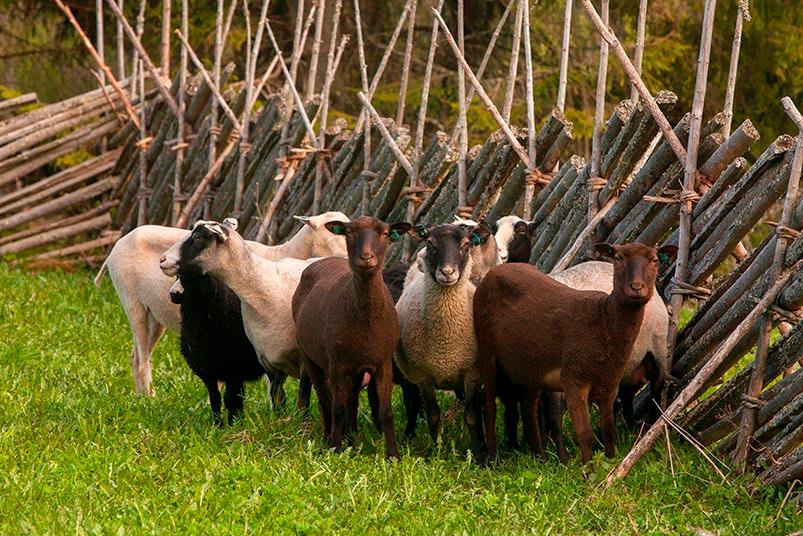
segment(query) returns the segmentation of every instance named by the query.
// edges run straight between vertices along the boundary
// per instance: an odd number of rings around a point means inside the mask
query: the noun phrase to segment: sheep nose
[[[630,283],[630,288],[634,291],[639,292],[645,287],[644,283],[640,282],[634,282]]]
[[[444,275],[446,276],[450,276],[455,273],[455,268],[451,266],[444,266],[440,268],[440,272]]]
[[[364,261],[369,261],[373,259],[374,258],[374,254],[370,252],[364,252],[360,253],[359,258]]]

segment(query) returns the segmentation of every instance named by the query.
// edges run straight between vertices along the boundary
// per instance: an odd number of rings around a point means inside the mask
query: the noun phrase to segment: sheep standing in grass
[[[397,358],[398,365],[402,372],[421,389],[431,437],[436,441],[439,429],[440,413],[436,397],[436,389],[448,389],[463,393],[465,397],[465,419],[471,435],[472,452],[476,459],[481,455],[482,433],[478,420],[480,377],[476,362],[476,343],[472,318],[472,299],[476,288],[471,279],[473,260],[471,250],[484,244],[490,237],[490,229],[483,223],[473,228],[464,225],[446,224],[425,231],[419,228],[413,236],[426,242],[426,253],[424,257],[425,273],[411,281],[405,288],[397,304],[401,337]]]
[[[136,393],[151,394],[151,355],[165,329],[179,331],[181,318],[178,306],[169,300],[169,290],[174,281],[173,277],[166,277],[159,268],[160,259],[164,252],[190,235],[189,230],[153,225],[144,225],[136,228],[117,241],[95,278],[95,284],[99,285],[104,273],[108,272],[127,317],[131,330],[134,344],[130,358]],[[290,257],[304,259],[312,257],[335,256],[346,256],[345,243],[341,237],[335,237],[322,226],[327,221],[349,219],[341,212],[329,212],[318,216],[308,217],[295,217],[305,224],[289,241],[277,246],[268,246],[255,242],[247,242],[255,254],[267,259]],[[178,256],[178,247],[173,252],[174,258],[165,260],[175,263]]]
[[[388,224],[372,217],[362,217],[352,222],[330,222],[325,225],[332,233],[346,237],[348,259],[328,258],[311,264],[304,272],[291,302],[305,374],[311,379],[320,403],[325,437],[332,447],[339,450],[344,436],[356,430],[359,392],[366,374],[370,376],[369,386],[378,402],[378,415],[385,438],[386,458],[398,458],[391,405],[392,387],[392,356],[399,339],[398,318],[388,289],[382,278],[383,266],[388,245],[410,229],[409,223]]]
[[[580,446],[583,464],[590,460],[593,437],[589,422],[588,403],[595,400],[600,406],[602,435],[606,456],[615,454],[615,434],[613,407],[619,385],[643,320],[646,306],[655,290],[654,285],[660,255],[669,255],[669,249],[658,250],[639,244],[620,246],[597,244],[594,251],[614,260],[613,291],[609,294],[596,291],[578,291],[555,281],[531,266],[518,263],[502,265],[492,270],[478,287],[474,301],[474,324],[477,335],[479,359],[484,388],[485,429],[489,459],[496,457],[496,432],[495,428],[497,371],[502,369],[513,384],[526,389],[528,405],[525,430],[534,452],[543,454],[536,412],[538,398],[543,390],[563,391]]]
[[[236,220],[230,218],[222,223],[204,222],[181,244],[171,249],[160,264],[166,276],[176,276],[178,266],[174,249],[182,249],[187,242],[195,242],[189,255],[182,259],[182,265],[196,273],[215,277],[230,288],[239,297],[245,332],[257,353],[260,362],[265,369],[280,371],[282,384],[285,376],[301,377],[298,346],[291,310],[291,299],[304,269],[317,259],[304,260],[287,258],[276,260],[268,260],[254,253],[249,244],[236,231]],[[305,409],[309,403],[309,389],[302,384],[299,394],[298,406]],[[284,394],[271,385],[274,404],[280,405]]]
[[[180,341],[182,354],[193,372],[203,381],[208,391],[214,422],[221,425],[221,398],[218,382],[225,382],[226,389],[223,399],[230,425],[242,410],[245,391],[244,382],[258,380],[265,372],[244,329],[239,298],[231,289],[214,277],[200,273],[191,261],[198,250],[204,248],[204,241],[213,240],[213,231],[208,230],[205,222],[198,222],[192,232],[189,239],[182,242],[178,264],[178,280],[170,294],[172,300],[179,304],[181,315]],[[228,222],[233,226],[237,223]]]

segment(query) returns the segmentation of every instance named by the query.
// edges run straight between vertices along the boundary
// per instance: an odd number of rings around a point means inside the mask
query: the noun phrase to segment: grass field
[[[722,534],[787,534],[803,526],[790,505],[780,509],[783,491],[768,489],[750,495],[751,479],[731,476],[724,483],[698,453],[673,436],[675,476],[671,475],[665,444],[649,454],[625,481],[604,492],[596,484],[612,465],[598,454],[591,464],[589,481],[583,478],[574,444],[570,466],[533,460],[529,455],[504,453],[501,463],[489,470],[476,467],[467,458],[468,439],[461,421],[446,426],[442,444],[433,449],[420,422],[418,438],[409,444],[401,440],[403,459],[397,463],[384,462],[382,438],[370,427],[363,397],[360,432],[354,449],[338,455],[323,448],[316,406],[314,420],[307,425],[293,412],[278,417],[270,411],[262,382],[248,385],[244,420],[234,426],[217,429],[212,424],[204,387],[183,362],[174,334],[158,345],[153,362],[156,397],[135,397],[129,368],[130,336],[126,321],[109,280],[98,290],[92,286],[90,272],[28,274],[0,267],[0,527],[0,534],[39,533],[138,533],[397,532],[583,534],[676,534],[702,528]],[[627,450],[634,437],[619,430],[619,457]],[[401,416],[398,392],[393,408]],[[295,381],[288,392],[294,401]]]

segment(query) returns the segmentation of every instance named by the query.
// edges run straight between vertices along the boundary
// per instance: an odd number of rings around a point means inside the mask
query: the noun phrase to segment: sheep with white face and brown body
[[[99,285],[104,274],[108,272],[127,317],[133,337],[133,347],[130,358],[136,393],[151,394],[151,357],[154,349],[165,330],[180,331],[181,318],[178,306],[169,300],[169,291],[176,278],[164,275],[159,266],[160,260],[167,250],[190,236],[190,230],[154,225],[144,225],[136,228],[117,241],[95,278],[95,284]],[[332,235],[322,225],[328,221],[349,219],[341,212],[330,212],[311,217],[295,217],[305,224],[289,241],[276,246],[269,246],[256,242],[248,241],[249,246],[255,254],[266,259],[277,259],[285,257],[304,259],[314,257],[337,256],[345,257],[346,253],[344,239]],[[172,249],[172,258],[163,259],[170,264],[177,262],[179,252],[177,247]]]
[[[474,321],[479,349],[479,362],[483,380],[485,428],[489,459],[496,457],[495,404],[497,371],[502,370],[514,385],[523,387],[527,394],[526,431],[533,451],[543,454],[536,412],[538,398],[543,390],[564,391],[584,463],[590,459],[593,440],[588,413],[589,400],[600,405],[602,435],[606,456],[615,454],[615,435],[613,408],[619,385],[642,323],[646,306],[653,294],[659,256],[671,254],[670,247],[659,250],[639,244],[620,246],[597,244],[594,249],[597,253],[614,259],[613,291],[609,294],[596,291],[578,291],[555,281],[532,266],[524,264],[505,264],[493,269],[478,287],[474,301]]]
[[[425,230],[419,227],[412,235],[426,243],[426,253],[423,257],[425,273],[407,284],[397,304],[401,334],[397,363],[402,372],[421,389],[431,437],[436,442],[440,423],[440,411],[436,397],[436,389],[452,390],[465,395],[465,419],[470,432],[472,453],[477,460],[482,454],[482,439],[481,424],[477,418],[480,401],[480,376],[476,363],[477,349],[472,318],[472,301],[476,287],[471,280],[473,262],[472,249],[480,247],[492,238],[489,227],[483,222],[473,228],[462,225],[446,224]]]
[[[358,395],[366,375],[370,376],[369,387],[378,404],[378,418],[385,437],[385,450],[387,458],[398,458],[391,405],[393,382],[392,356],[399,339],[398,319],[390,293],[381,276],[387,248],[411,228],[409,223],[388,224],[367,215],[350,222],[330,222],[325,225],[333,234],[345,236],[349,259],[329,258],[313,263],[304,272],[292,300],[292,309],[304,372],[311,379],[320,403],[325,439],[336,450],[340,450],[344,434],[348,436],[357,428]]]

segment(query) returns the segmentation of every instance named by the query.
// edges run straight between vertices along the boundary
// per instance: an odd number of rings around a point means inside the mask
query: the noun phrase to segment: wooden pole
[[[674,277],[676,281],[686,283],[688,276],[688,266],[691,237],[691,214],[693,209],[692,200],[695,195],[695,186],[697,182],[697,161],[710,55],[716,4],[716,0],[706,0],[697,69],[696,83],[691,115],[691,120],[685,165],[683,186],[680,201],[680,215],[678,235],[678,251]],[[668,343],[671,356],[674,349],[684,294],[673,292],[670,301],[670,317]]]
[[[104,25],[103,0],[96,0],[95,6],[96,16],[96,47],[100,58],[103,63],[106,64],[105,55]],[[99,75],[101,87],[105,85],[105,74],[102,69]]]
[[[402,29],[413,0],[407,0],[404,9],[399,18],[383,55],[371,81],[369,91],[366,95],[369,101],[371,101],[389,60]],[[361,133],[367,114],[361,113],[357,121],[354,131],[357,134]]]
[[[777,236],[772,264],[769,279],[774,283],[782,274],[787,249],[791,236],[786,230],[790,224],[797,201],[797,195],[803,167],[803,117],[789,97],[784,97],[782,101],[786,112],[798,126],[799,130],[796,143],[796,148],[789,177],[785,199],[779,224],[776,228]],[[758,328],[759,332],[752,373],[746,394],[748,400],[758,399],[764,386],[764,379],[770,342],[770,336],[773,325],[771,317],[765,314],[761,317]],[[756,426],[758,406],[754,404],[744,404],[736,449],[733,457],[735,464],[745,468],[750,453],[751,443]]]
[[[561,58],[559,76],[559,82],[556,107],[563,113],[565,110],[565,104],[567,85],[568,65],[570,46],[570,40],[573,2],[570,0],[565,0],[564,22],[561,52]]]
[[[184,121],[184,118],[180,114],[179,108],[177,103],[170,93],[169,89],[144,48],[141,42],[137,37],[135,32],[126,19],[114,0],[106,0],[110,8],[121,23],[126,34],[134,47],[142,59],[151,79],[153,80],[163,100],[167,104],[174,116]],[[59,4],[62,0],[54,0]]]
[[[224,0],[217,0],[217,4],[215,28],[214,62],[213,65],[213,92],[220,92],[221,71],[223,43],[222,39],[223,27],[223,16],[225,8],[225,4]],[[210,119],[208,159],[208,170],[212,168],[217,158],[217,147],[220,130],[218,114],[219,110],[216,98],[212,100],[210,111]],[[207,197],[207,201],[204,205],[203,217],[208,220],[211,216],[211,199]],[[236,5],[236,0],[232,2]]]
[[[588,193],[588,219],[591,220],[598,210],[598,193],[603,186],[603,180],[600,176],[601,158],[601,140],[605,109],[605,98],[607,78],[608,43],[601,35],[599,57],[598,74],[595,98],[595,106],[594,123],[592,137],[592,146],[590,175]],[[608,28],[609,18],[609,0],[601,0],[601,17],[603,25]]]
[[[503,104],[502,115],[506,123],[510,123],[510,118],[515,90],[515,85],[517,74],[520,51],[521,30],[523,22],[523,12],[525,8],[524,2],[528,0],[518,0],[518,2],[511,47],[511,53],[508,74],[506,81],[505,96]]]
[[[147,207],[152,193],[149,187],[148,180],[147,157],[146,153],[147,149],[146,141],[147,137],[146,127],[145,106],[140,106],[139,146],[137,148],[139,183],[137,194],[137,226],[144,225],[147,221]],[[144,96],[145,78],[142,59],[138,55],[136,48],[134,54],[135,59],[132,63],[132,71],[136,78],[131,85],[139,89],[137,90],[141,97]],[[141,37],[144,33],[144,19],[146,4],[146,0],[141,0],[137,21],[138,36]],[[178,124],[184,123],[179,119]]]
[[[530,220],[532,204],[535,188],[534,173],[536,169],[536,139],[537,135],[535,119],[534,102],[533,72],[531,42],[529,6],[529,0],[523,0],[523,32],[522,37],[524,41],[525,59],[525,79],[528,137],[528,176],[526,180],[523,214],[524,220]]]
[[[506,136],[512,147],[526,167],[529,166],[529,159],[527,153],[517,139],[510,126],[504,119],[472,71],[465,58],[461,53],[458,46],[445,23],[437,10],[432,8],[439,23],[444,30],[444,34],[453,52],[458,59],[461,67],[474,87],[477,93]]]
[[[173,188],[173,202],[171,216],[171,221],[174,226],[180,215],[183,198],[181,185],[182,181],[186,142],[185,141],[185,121],[178,121],[176,143],[173,148],[176,152],[175,168]],[[186,113],[186,85],[188,65],[186,47],[181,47],[180,55],[179,74],[178,101],[180,117],[184,117]],[[189,29],[188,0],[181,0],[181,21],[182,33],[188,36]],[[165,44],[164,37],[164,21],[163,19],[162,47],[163,63],[162,68],[164,73],[164,60],[169,65],[169,37]],[[171,0],[164,0],[164,4],[169,5]],[[169,7],[168,9],[168,33],[169,31]]]
[[[325,75],[321,98],[319,130],[319,139],[318,146],[323,149],[326,144],[326,131],[328,119],[329,99],[329,95],[335,63],[335,54],[337,46],[337,38],[342,7],[342,0],[335,0],[334,11],[332,21],[332,27],[330,36]],[[326,163],[322,155],[316,155],[316,168],[312,209],[313,214],[319,214],[323,183],[323,177]],[[346,36],[343,36],[344,40],[343,46],[345,46]]]
[[[742,37],[743,23],[745,19],[750,20],[749,7],[749,0],[739,0],[738,5],[732,47],[725,98],[724,108],[724,112],[726,119],[722,132],[726,139],[730,134],[732,125],[735,88],[738,71],[738,67]]]
[[[662,133],[675,154],[682,163],[686,160],[686,151],[666,118],[659,108],[654,98],[649,91],[615,35],[603,22],[590,0],[581,0],[582,5],[593,25],[608,43],[612,51],[622,65],[626,74],[632,83],[636,85],[640,96],[645,105],[658,124]]]
[[[371,156],[372,146],[370,122],[365,125],[365,131],[363,137],[363,193],[361,203],[361,213],[367,214],[369,205],[372,180],[372,175],[370,169]],[[363,94],[368,95],[370,83],[368,79],[367,68],[363,38],[361,16],[359,0],[353,0],[355,16],[355,25],[357,38],[358,56]],[[362,106],[362,113],[366,113],[366,107]]]
[[[458,125],[460,133],[459,140],[458,163],[458,214],[469,210],[467,199],[466,168],[468,137],[466,112],[466,99],[465,74],[463,70],[458,67]],[[457,7],[458,43],[461,53],[465,56],[464,15],[464,0],[457,0]],[[420,168],[420,164],[416,165]]]
[[[315,93],[315,88],[321,44],[323,33],[324,19],[326,0],[318,0],[319,3],[315,25],[315,30],[306,87],[305,100],[309,101]]]
[[[396,123],[397,127],[402,127],[404,118],[406,97],[408,85],[415,31],[415,20],[417,8],[417,0],[412,0],[408,20],[407,33],[404,52],[402,70],[400,82],[399,94],[397,102]]]
[[[162,0],[162,15],[160,53],[160,67],[162,78],[170,78],[170,45],[171,11],[171,0]],[[183,29],[183,33],[187,34],[187,30]],[[183,21],[182,28],[184,28]]]
[[[637,74],[642,75],[642,65],[646,34],[646,19],[648,4],[648,0],[640,0],[637,23],[637,32],[634,53],[634,64]],[[638,100],[638,90],[634,84],[631,91],[631,99],[635,104]]]
[[[125,57],[124,32],[119,17],[116,21],[117,64],[118,74],[117,76],[121,79],[126,78]],[[124,10],[124,0],[119,0],[118,5],[121,12]],[[133,90],[134,86],[133,77],[131,89]]]
[[[775,300],[788,281],[798,270],[803,262],[799,261],[794,265],[786,270],[773,286],[766,293],[759,302],[726,339],[722,343],[707,362],[693,379],[675,399],[662,416],[636,443],[630,451],[620,463],[606,478],[606,486],[610,486],[615,480],[625,477],[641,457],[648,451],[662,435],[669,419],[673,419],[692,401],[696,399],[705,384],[740,341],[752,328],[760,317]]]
[[[103,61],[67,5],[64,4],[62,0],[54,0],[56,4],[64,13],[76,31],[95,62],[105,74],[124,106],[129,117],[136,126],[139,127],[139,120],[136,112],[127,96],[123,91],[119,83],[107,65]]]
[[[370,117],[379,130],[383,138],[393,153],[399,163],[409,176],[413,176],[413,164],[407,158],[398,146],[395,140],[384,124],[381,117],[371,104],[363,93],[359,92],[357,95],[359,100],[368,111]]]

